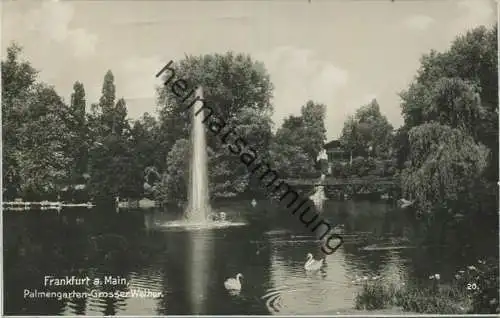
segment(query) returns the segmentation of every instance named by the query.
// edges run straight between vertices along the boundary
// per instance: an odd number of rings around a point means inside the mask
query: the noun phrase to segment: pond
[[[204,229],[165,226],[179,213],[150,210],[129,210],[73,209],[50,211],[4,212],[4,245],[5,291],[4,306],[6,314],[94,315],[255,314],[332,314],[352,309],[362,281],[374,279],[400,284],[428,280],[429,274],[440,273],[442,282],[451,281],[456,270],[473,263],[496,249],[496,242],[484,244],[484,237],[468,237],[468,244],[458,241],[451,245],[443,245],[437,238],[415,248],[421,234],[421,225],[410,215],[389,204],[364,201],[325,202],[323,216],[343,232],[345,244],[333,254],[326,257],[326,266],[319,272],[305,272],[304,267],[307,253],[320,256],[320,246],[315,237],[292,216],[274,211],[272,206],[262,200],[255,207],[248,201],[218,203],[213,209],[225,212],[232,226]],[[45,276],[90,278],[90,285],[47,286]],[[53,297],[47,300],[34,294],[38,292],[88,292],[86,297],[69,299]],[[224,287],[224,280],[243,273],[241,293],[237,294],[227,292]],[[96,291],[113,293],[133,291],[123,297],[105,297],[97,295]],[[106,284],[93,286],[92,280],[111,276]],[[116,285],[114,279],[122,278]]]

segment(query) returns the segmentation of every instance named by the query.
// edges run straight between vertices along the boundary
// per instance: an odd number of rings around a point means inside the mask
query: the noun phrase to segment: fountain
[[[196,103],[192,110],[191,150],[191,155],[189,171],[188,198],[188,203],[185,211],[183,220],[172,221],[164,224],[163,227],[172,228],[180,228],[186,230],[192,230],[218,228],[222,228],[230,226],[240,226],[247,224],[243,222],[236,222],[230,221],[225,218],[226,212],[216,212],[212,211],[209,201],[207,155],[207,145],[203,120],[205,117],[203,111],[200,111],[201,107],[195,107],[201,103]],[[196,90],[197,100],[203,100],[203,91],[201,87]]]
[[[197,114],[193,106],[192,113],[192,131],[191,135],[192,155],[190,165],[190,175],[188,193],[188,206],[185,215],[186,221],[193,223],[202,223],[207,222],[210,209],[208,190],[207,156],[205,132],[203,121],[204,115],[203,111]],[[203,91],[200,86],[196,91],[198,99],[203,100]]]

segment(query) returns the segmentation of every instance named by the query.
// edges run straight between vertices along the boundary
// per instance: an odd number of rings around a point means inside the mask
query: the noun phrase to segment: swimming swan
[[[239,272],[236,276],[236,278],[228,278],[224,283],[225,288],[230,291],[240,291],[242,286],[240,280],[240,278],[243,278],[243,275],[240,273]]]
[[[316,260],[314,259],[312,254],[308,252],[307,256],[307,260],[304,266],[304,269],[307,271],[316,271],[320,269],[323,265],[324,261],[324,259]]]

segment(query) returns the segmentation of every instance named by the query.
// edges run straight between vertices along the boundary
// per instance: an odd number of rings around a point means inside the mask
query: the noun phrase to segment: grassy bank
[[[381,310],[395,308],[400,308],[406,312],[429,314],[465,314],[469,313],[480,314],[490,314],[499,313],[498,288],[498,262],[494,260],[487,262],[481,260],[475,265],[471,265],[457,272],[453,282],[445,284],[441,283],[439,274],[433,274],[429,276],[430,282],[408,285],[396,285],[385,282],[366,280],[361,291],[356,297],[355,306],[356,310]]]

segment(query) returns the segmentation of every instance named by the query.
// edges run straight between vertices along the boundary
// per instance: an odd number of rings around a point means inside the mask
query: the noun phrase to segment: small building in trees
[[[323,147],[326,152],[327,156],[329,162],[348,162],[350,157],[349,156],[349,152],[345,151],[342,146],[341,142],[338,140],[332,140],[324,145],[324,147]]]
[[[335,164],[340,163],[342,166],[348,163],[350,159],[350,153],[344,149],[340,141],[338,140],[332,140],[324,145],[323,149],[326,153],[328,164],[328,170],[330,175],[332,170],[332,169]]]

